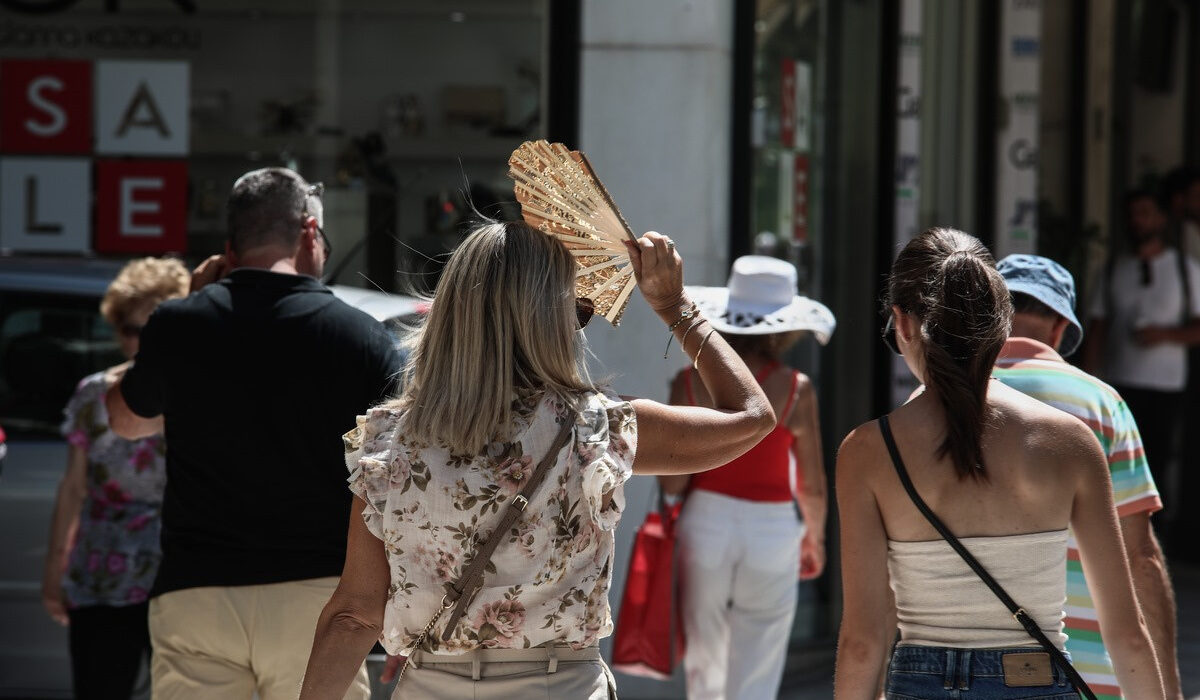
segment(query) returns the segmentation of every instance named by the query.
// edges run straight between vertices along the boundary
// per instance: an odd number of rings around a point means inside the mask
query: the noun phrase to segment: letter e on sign
[[[103,159],[96,162],[96,251],[102,253],[161,253],[185,251],[187,218],[186,203],[187,169],[185,160],[145,160]]]
[[[7,153],[50,154],[86,154],[91,151],[92,135],[92,64],[87,61],[55,60],[2,60],[0,64],[0,105],[0,149]]]
[[[180,156],[187,154],[189,143],[188,113],[189,97],[189,64],[181,61],[117,61],[104,60],[96,62],[96,102],[95,119],[96,153],[104,155],[135,155]]]

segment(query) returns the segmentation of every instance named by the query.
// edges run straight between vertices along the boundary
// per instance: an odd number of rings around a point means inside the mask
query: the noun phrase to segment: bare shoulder
[[[1058,462],[1073,462],[1085,456],[1090,457],[1094,449],[1100,449],[1093,431],[1078,418],[997,382],[992,383],[1000,385],[989,390],[989,400],[993,405],[1001,428],[1008,434],[1020,436],[1028,449],[1045,455]]]
[[[789,366],[781,364],[772,371],[764,385],[764,389],[773,402],[782,406],[791,401],[794,393],[796,402],[802,402],[812,397],[815,392],[813,382],[806,374]]]
[[[853,475],[864,476],[871,472],[880,462],[879,457],[886,451],[877,421],[870,421],[855,428],[844,438],[838,450],[837,469],[839,477]]]
[[[815,387],[811,379],[804,373],[787,367],[789,376],[794,372],[796,379],[795,388],[798,398],[804,398],[809,397],[815,394]]]

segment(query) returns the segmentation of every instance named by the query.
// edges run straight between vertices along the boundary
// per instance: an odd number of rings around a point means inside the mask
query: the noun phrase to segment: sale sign
[[[0,134],[0,150],[9,153],[32,154],[88,154],[92,145],[92,63],[85,61],[55,60],[5,60],[0,62]]]
[[[186,211],[187,165],[183,160],[97,160],[96,165],[96,225],[95,250],[101,253],[154,253],[181,252],[186,249]]]
[[[181,159],[189,148],[189,66],[186,62],[119,60],[88,61],[0,59],[0,168],[0,249],[15,252],[95,252],[121,254],[184,252],[187,247],[187,164]],[[114,158],[92,160],[96,154]],[[63,159],[64,153],[81,157]]]

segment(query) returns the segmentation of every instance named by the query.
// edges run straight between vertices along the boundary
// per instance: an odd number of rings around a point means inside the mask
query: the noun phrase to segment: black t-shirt
[[[355,426],[355,416],[392,393],[402,363],[384,325],[339,300],[315,278],[238,268],[229,277],[186,298],[160,304],[142,331],[138,355],[122,381],[122,393],[131,410],[144,417],[165,415],[167,482],[163,506],[162,559],[153,595],[190,587],[252,585],[339,575],[343,566],[351,498],[346,482],[341,435]]]

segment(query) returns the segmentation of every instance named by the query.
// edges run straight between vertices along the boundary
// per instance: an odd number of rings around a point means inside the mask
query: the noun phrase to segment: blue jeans
[[[1002,658],[1007,654],[1039,652],[1041,647],[1025,647],[978,649],[908,645],[896,645],[887,674],[886,698],[890,700],[1008,700],[1012,699],[1079,700],[1079,696],[1064,673],[1054,665],[1052,684],[1034,687],[1010,687],[1006,685]]]

